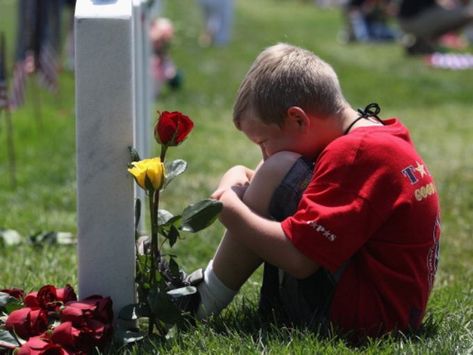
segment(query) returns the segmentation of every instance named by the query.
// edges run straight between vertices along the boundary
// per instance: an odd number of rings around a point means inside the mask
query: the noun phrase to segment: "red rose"
[[[60,305],[56,292],[56,287],[52,285],[44,285],[46,286],[41,287],[37,294],[37,299],[40,306],[42,308],[49,311],[54,311],[58,309]]]
[[[60,344],[65,347],[74,347],[78,344],[78,340],[80,335],[80,330],[74,327],[71,322],[64,322],[54,328],[51,336],[51,340],[56,343]]]
[[[10,296],[19,300],[20,299],[24,298],[25,294],[23,290],[18,288],[13,288],[9,289],[1,289],[0,292],[6,293],[10,295]]]
[[[99,320],[105,323],[109,323],[113,322],[113,305],[112,301],[110,297],[103,297],[98,295],[94,295],[86,298],[82,302],[89,304],[95,305],[94,319]]]
[[[73,301],[77,299],[77,297],[73,289],[70,285],[66,285],[66,287],[58,289],[52,285],[45,285],[37,292],[31,292],[24,298],[24,302],[27,307],[33,307],[31,308],[39,307],[48,311],[53,312],[58,310],[62,303]]]
[[[77,326],[88,319],[93,319],[98,320],[104,323],[111,323],[113,320],[113,316],[112,301],[110,297],[104,297],[95,295],[87,298],[81,301],[68,302],[61,312],[61,321],[70,321]]]
[[[32,336],[38,335],[45,331],[48,326],[48,322],[47,315],[45,311],[39,308],[33,308],[25,307],[14,311],[10,313],[6,321],[5,326],[7,330],[13,331],[19,336],[24,339],[28,339]]]
[[[72,322],[63,322],[53,330],[51,337],[53,342],[60,344],[73,353],[81,352],[88,353],[95,347],[102,348],[108,343],[112,335],[112,327],[109,323],[108,325],[96,320],[89,319],[79,327],[74,326]]]
[[[69,353],[63,349],[60,345],[50,342],[47,338],[39,336],[31,337],[31,338],[17,350],[15,351],[15,355],[68,355]]]
[[[69,285],[67,285],[63,288],[60,288],[56,289],[56,295],[57,299],[65,304],[66,303],[72,301],[76,301],[77,297],[75,293],[73,288]]]
[[[87,340],[87,343],[92,343],[101,349],[108,344],[112,337],[113,332],[113,328],[111,323],[104,323],[94,319],[90,319],[86,324],[86,326],[81,329]]]
[[[193,127],[193,123],[191,119],[187,116],[181,113],[176,111],[172,112],[164,111],[160,115],[154,129],[154,135],[157,142],[164,145],[169,146],[175,146],[183,142],[192,129]]]
[[[31,292],[25,296],[24,301],[25,306],[32,308],[35,308],[40,307],[39,301],[37,296],[38,292]]]
[[[74,326],[80,327],[88,319],[92,319],[94,315],[95,310],[95,306],[82,303],[83,302],[71,302],[62,309],[60,316],[61,322],[71,322]]]

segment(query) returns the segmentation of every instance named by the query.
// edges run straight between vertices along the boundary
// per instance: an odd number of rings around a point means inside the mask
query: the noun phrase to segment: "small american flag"
[[[3,32],[0,35],[0,111],[9,107],[8,92],[6,72],[6,53],[5,36]]]

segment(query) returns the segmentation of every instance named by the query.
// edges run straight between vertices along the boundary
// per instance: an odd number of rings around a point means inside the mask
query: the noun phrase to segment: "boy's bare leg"
[[[237,292],[244,283],[262,263],[262,260],[245,246],[237,241],[231,235],[228,231],[226,231],[217,249],[213,259],[213,269],[219,279],[229,288]]]
[[[236,293],[244,283],[260,265],[262,261],[260,257],[252,252],[245,246],[232,237],[232,233],[227,230],[224,234],[222,240],[215,253],[213,262],[209,263],[215,276],[226,287]],[[300,156],[299,154],[288,152],[283,152],[277,154],[274,158],[270,157],[265,163],[261,165],[255,174],[243,196],[243,201],[254,211],[260,215],[265,217],[269,217],[269,206],[273,193],[280,184],[285,176]]]

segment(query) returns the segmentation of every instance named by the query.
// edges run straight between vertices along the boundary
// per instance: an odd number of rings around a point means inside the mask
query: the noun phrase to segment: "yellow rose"
[[[148,190],[146,183],[146,177],[152,186],[154,190],[159,190],[162,186],[164,182],[165,170],[164,165],[159,158],[153,158],[149,159],[145,159],[140,161],[135,161],[131,163],[132,167],[128,169],[129,173],[134,177],[137,184],[143,189]]]

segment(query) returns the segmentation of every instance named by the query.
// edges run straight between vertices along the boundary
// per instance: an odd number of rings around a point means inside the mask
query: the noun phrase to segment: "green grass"
[[[240,81],[257,54],[265,47],[280,41],[307,47],[332,64],[339,74],[346,97],[357,108],[375,100],[382,106],[382,117],[397,116],[408,126],[419,150],[436,180],[440,194],[442,211],[442,230],[440,266],[427,314],[426,329],[418,335],[388,337],[357,347],[350,346],[339,336],[321,338],[308,331],[280,328],[259,323],[256,311],[260,272],[250,279],[229,309],[218,318],[183,331],[164,344],[155,339],[141,346],[111,351],[127,354],[158,353],[233,353],[312,354],[316,353],[417,354],[464,354],[473,351],[473,245],[471,241],[473,214],[473,144],[473,116],[471,71],[432,70],[418,58],[407,58],[397,44],[364,45],[340,45],[335,38],[342,22],[338,10],[324,10],[314,7],[310,1],[266,0],[237,0],[233,42],[225,48],[200,48],[197,39],[201,26],[201,15],[195,1],[165,1],[166,13],[176,24],[176,38],[172,50],[173,57],[184,74],[184,87],[178,92],[164,91],[156,104],[156,110],[182,110],[194,120],[196,127],[188,141],[171,152],[171,156],[186,159],[190,165],[184,176],[175,181],[163,197],[164,207],[176,212],[189,203],[208,196],[227,167],[236,164],[256,165],[260,153],[231,125],[232,102]],[[64,72],[61,77],[59,96],[37,88],[33,80],[29,82],[28,105],[13,113],[17,159],[17,189],[11,189],[5,144],[6,136],[4,120],[0,120],[0,227],[18,230],[25,237],[38,231],[55,230],[76,232],[76,213],[74,86],[72,74]],[[24,244],[17,247],[0,248],[0,287],[37,288],[45,283],[77,285],[75,248],[68,246],[35,247]],[[205,264],[218,244],[223,229],[218,223],[198,235],[188,235],[175,247],[180,263],[187,271]],[[14,18],[14,1],[0,1],[0,30],[7,30],[9,51],[13,54]],[[41,97],[41,122],[35,114],[34,93]]]

